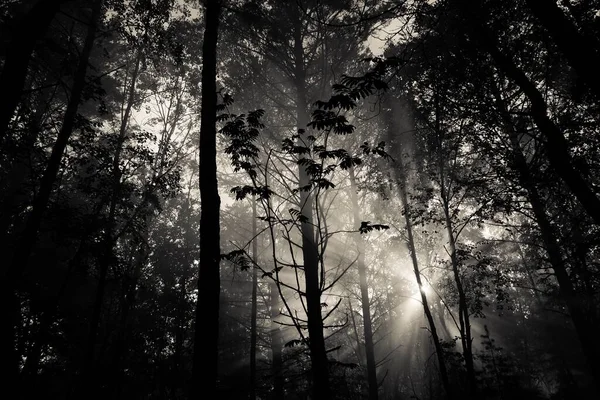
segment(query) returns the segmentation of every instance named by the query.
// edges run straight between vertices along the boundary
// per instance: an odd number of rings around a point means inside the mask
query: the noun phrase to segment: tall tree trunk
[[[15,328],[20,322],[20,303],[16,293],[22,273],[26,267],[37,237],[42,218],[48,204],[64,152],[73,129],[84,86],[89,59],[94,43],[98,22],[101,15],[101,1],[96,1],[93,8],[88,30],[75,75],[70,97],[60,131],[52,150],[48,164],[42,177],[38,194],[33,203],[24,232],[18,241],[16,249],[0,273],[1,290],[0,301],[3,311],[3,321],[0,340],[0,361],[9,385],[17,381],[20,361],[20,357],[15,346]]]
[[[257,289],[258,283],[257,268],[252,268],[252,288],[251,311],[251,323],[250,358],[250,400],[256,400],[256,355],[257,333]],[[257,249],[258,251],[257,224],[256,199],[253,199],[252,206],[252,256],[255,264],[258,260]]]
[[[428,324],[436,354],[440,376],[444,390],[449,400],[453,398],[453,392],[450,383],[445,358],[445,354],[439,336],[432,312],[431,311],[426,293],[423,287],[414,238],[411,216],[411,208],[408,200],[407,187],[407,179],[404,164],[402,157],[403,152],[401,146],[396,144],[399,148],[394,152],[399,156],[396,158],[397,172],[397,178],[401,202],[404,209],[405,224],[408,242],[407,243],[415,277],[420,293],[421,301]]]
[[[306,294],[308,329],[310,339],[309,346],[312,366],[313,390],[313,399],[318,400],[330,399],[328,362],[323,331],[324,327],[321,310],[321,290],[319,257],[313,225],[313,208],[314,199],[311,193],[305,189],[300,191],[301,214],[304,218],[301,223],[302,243],[302,250],[304,266]],[[298,125],[301,139],[306,137],[304,130],[308,122],[308,115],[303,105],[298,107],[297,113],[298,117]],[[310,185],[310,178],[304,167],[299,164],[299,187],[304,188]],[[303,96],[299,96],[298,101],[302,101]]]
[[[194,349],[190,399],[203,398],[203,393],[215,393],[217,384],[219,324],[220,265],[220,199],[218,191],[216,153],[217,90],[216,85],[218,32],[221,9],[220,0],[206,0],[205,5],[205,26],[203,47],[202,88],[202,101],[200,141],[199,185],[201,204],[200,233],[200,259],[198,283],[198,292],[195,317]]]
[[[308,330],[310,339],[309,346],[311,356],[313,385],[313,400],[326,400],[330,399],[328,362],[323,331],[324,327],[321,310],[321,289],[319,256],[313,226],[313,212],[312,208],[314,200],[312,194],[305,190],[300,190],[301,215],[304,217],[301,223],[302,241],[302,251],[304,264],[306,295]],[[299,166],[299,187],[305,187],[310,184],[310,178],[303,166]],[[303,107],[298,110],[299,121],[306,121],[306,123],[298,123],[299,127],[305,126],[308,121],[306,112]],[[305,133],[300,135],[305,138]]]
[[[369,388],[369,400],[378,400],[378,386],[376,366],[374,348],[373,335],[367,279],[367,268],[365,262],[365,253],[364,242],[362,237],[358,237],[356,242],[357,246],[358,256],[357,260],[363,317],[364,328],[365,348],[367,367],[367,380]],[[356,180],[353,167],[349,168],[350,184],[350,193],[353,211],[354,226],[358,228],[361,224],[360,210],[358,201]]]
[[[22,92],[28,72],[30,60],[38,42],[45,34],[64,0],[38,0],[24,17],[18,23],[18,27],[15,31],[12,39],[8,46],[3,69],[0,75],[0,93],[2,93],[2,104],[0,108],[0,141],[5,139],[9,124],[20,101]]]
[[[283,357],[282,356],[283,342],[282,331],[280,327],[276,322],[276,319],[279,315],[280,306],[278,286],[276,282],[271,281],[270,286],[270,304],[271,324],[270,335],[271,339],[272,359],[273,389],[273,393],[272,400],[284,400],[284,395]]]
[[[578,200],[583,208],[592,219],[596,225],[600,225],[600,199],[584,177],[575,167],[569,150],[570,146],[559,128],[549,117],[547,111],[547,105],[542,94],[535,85],[510,57],[504,54],[499,48],[493,35],[482,21],[487,21],[486,15],[477,2],[463,2],[457,1],[457,5],[461,10],[465,19],[471,27],[469,34],[473,42],[490,55],[496,64],[499,70],[515,83],[523,92],[528,99],[531,105],[530,113],[534,122],[546,140],[546,149],[549,162],[554,171],[562,180]]]
[[[517,171],[520,185],[525,189],[547,253],[549,261],[554,271],[559,287],[560,294],[566,304],[595,382],[600,382],[600,348],[596,337],[597,327],[597,321],[585,311],[584,302],[576,292],[566,268],[560,249],[556,234],[548,216],[545,211],[546,207],[537,187],[535,180],[531,173],[529,166],[523,153],[516,129],[504,101],[496,87],[495,88],[495,100],[500,113],[505,130],[509,137],[511,146],[513,166]]]
[[[311,191],[303,189],[300,193],[300,210],[304,220],[301,222],[302,248],[304,267],[307,315],[312,376],[312,399],[317,400],[331,400],[331,395],[329,384],[329,368],[324,336],[324,327],[321,309],[321,288],[319,255],[315,238],[313,215],[313,206],[314,200]],[[294,28],[294,61],[295,71],[297,128],[301,145],[305,145],[307,124],[309,123],[309,116],[307,111],[306,78],[301,17],[298,14]],[[299,165],[299,188],[305,188],[310,185],[310,178],[304,166]]]
[[[564,55],[571,66],[576,72],[579,78],[583,80],[592,91],[596,101],[600,101],[600,78],[598,71],[600,68],[600,50],[597,46],[597,42],[593,41],[587,36],[580,32],[578,28],[559,7],[555,1],[541,0],[525,0],[533,14],[541,23],[544,28],[549,34],[560,51]]]

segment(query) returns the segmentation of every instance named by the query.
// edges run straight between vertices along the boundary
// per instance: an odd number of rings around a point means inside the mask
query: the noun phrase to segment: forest
[[[0,5],[0,374],[4,399],[369,400],[557,400],[600,399],[600,0],[1,0]]]

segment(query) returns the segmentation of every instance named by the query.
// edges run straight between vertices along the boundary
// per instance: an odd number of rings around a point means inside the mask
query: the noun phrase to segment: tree
[[[11,119],[19,103],[29,68],[30,60],[37,46],[38,42],[44,36],[60,7],[67,0],[51,0],[47,1],[38,1],[21,17],[14,17],[19,21],[12,21],[17,26],[14,30],[11,41],[7,48],[2,71],[0,75],[0,90],[5,98],[3,105],[0,109],[0,141],[4,141],[8,132]]]
[[[367,274],[365,262],[365,247],[361,237],[357,241],[358,258],[357,263],[360,282],[360,287],[362,308],[362,312],[364,323],[364,329],[365,349],[367,364],[367,379],[369,387],[369,399],[374,400],[378,399],[378,384],[373,338],[373,332],[367,281]],[[356,180],[353,167],[349,171],[351,196],[354,224],[356,226],[360,226],[361,222],[358,200],[356,193],[358,189],[356,184]]]
[[[450,385],[449,376],[447,369],[445,351],[443,347],[429,303],[422,276],[420,271],[415,240],[413,232],[413,214],[408,196],[408,180],[404,158],[409,154],[402,148],[402,139],[398,137],[395,141],[393,136],[399,136],[399,134],[394,132],[400,130],[388,113],[387,117],[389,125],[388,132],[389,142],[393,150],[393,154],[396,155],[395,160],[396,179],[403,209],[402,214],[404,215],[408,249],[423,308],[428,324],[434,346],[437,359],[440,376],[444,390],[449,399],[453,399],[453,391]],[[398,111],[397,106],[386,112],[391,114],[392,110]]]
[[[31,252],[35,242],[41,221],[49,200],[65,149],[74,127],[77,112],[85,85],[85,80],[88,67],[88,63],[96,37],[96,30],[101,18],[102,2],[98,1],[93,3],[89,26],[74,80],[71,96],[58,137],[52,149],[51,156],[40,183],[40,189],[27,220],[27,224],[17,247],[2,273],[3,291],[3,305],[5,321],[2,337],[2,357],[10,374],[9,381],[15,383],[19,364],[18,357],[15,347],[14,330],[20,318],[18,301],[16,297],[15,288],[19,281],[23,272],[23,266],[27,266]]]
[[[471,23],[471,30],[469,34],[473,41],[493,58],[499,69],[517,84],[527,97],[531,104],[531,115],[540,132],[544,135],[547,141],[547,153],[549,161],[556,172],[570,189],[596,224],[600,224],[600,201],[592,188],[581,173],[575,167],[569,150],[570,145],[558,127],[547,114],[547,105],[541,93],[523,71],[517,67],[513,61],[501,51],[491,33],[482,25]],[[486,14],[477,6],[471,9],[461,9],[467,19],[472,20],[486,18]]]
[[[203,48],[201,129],[200,134],[200,154],[199,175],[201,202],[200,241],[200,261],[198,281],[198,296],[196,308],[194,352],[190,399],[199,398],[204,390],[214,390],[217,384],[219,307],[220,280],[219,276],[220,248],[219,234],[220,230],[219,212],[220,204],[217,180],[216,150],[217,94],[216,82],[217,70],[217,47],[221,9],[220,0],[208,0],[205,9],[205,26]]]
[[[597,38],[591,37],[579,29],[560,8],[557,3],[552,2],[550,3],[538,0],[527,0],[526,2],[532,13],[552,38],[557,47],[564,55],[573,69],[575,70],[579,78],[583,80],[587,85],[592,90],[597,101],[600,95],[600,83],[597,76],[594,72],[600,64],[600,56]],[[578,43],[586,47],[585,57],[583,57],[583,52],[575,51],[572,43]],[[574,11],[570,5],[570,1],[566,1],[567,8]]]

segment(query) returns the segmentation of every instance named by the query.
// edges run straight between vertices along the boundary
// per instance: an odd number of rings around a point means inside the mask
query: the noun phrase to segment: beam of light
[[[430,297],[434,294],[433,290],[428,283],[424,282],[423,282],[420,288],[420,292],[422,293],[429,298]]]
[[[427,298],[429,301],[435,295],[434,291],[431,287],[427,282],[423,282],[420,286],[410,297],[415,300],[420,304],[422,304],[422,299],[421,295],[424,294]]]

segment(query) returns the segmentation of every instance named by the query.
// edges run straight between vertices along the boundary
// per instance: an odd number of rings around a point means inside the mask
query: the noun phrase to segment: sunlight
[[[422,283],[422,284],[420,288],[420,292],[424,294],[429,298],[430,297],[434,294],[433,290],[429,284],[427,283]]]
[[[435,294],[433,290],[430,285],[426,282],[422,282],[421,286],[420,286],[419,290],[416,290],[410,297],[415,300],[419,302],[421,304],[422,300],[421,297],[421,293],[425,294],[425,295],[429,301],[434,294]],[[415,286],[417,286],[416,283]]]

